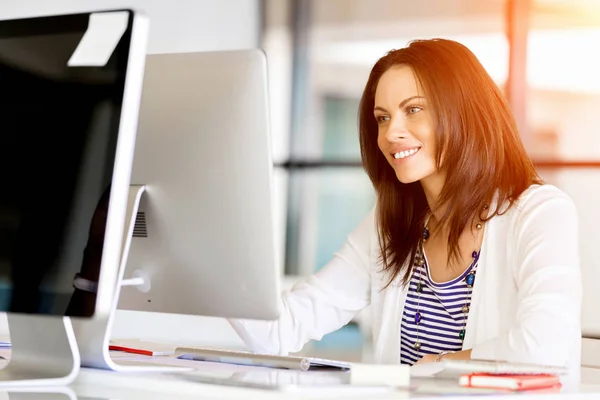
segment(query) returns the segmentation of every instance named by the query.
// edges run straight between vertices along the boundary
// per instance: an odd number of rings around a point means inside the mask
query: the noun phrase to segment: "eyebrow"
[[[424,96],[416,95],[417,96],[412,96],[405,99],[398,105],[398,108],[402,108],[403,107],[409,102],[415,99],[419,98],[424,99]],[[377,111],[377,110],[385,112],[387,112],[388,111],[384,108],[379,106],[375,106],[373,111]]]

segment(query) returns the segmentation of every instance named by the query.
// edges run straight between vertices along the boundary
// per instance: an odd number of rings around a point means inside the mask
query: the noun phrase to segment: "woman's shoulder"
[[[534,184],[521,193],[521,195],[515,200],[511,209],[506,214],[518,219],[541,212],[556,213],[560,213],[562,217],[572,216],[576,217],[576,207],[572,199],[567,193],[553,185],[549,184]]]
[[[524,209],[551,201],[559,200],[559,201],[573,204],[573,201],[567,193],[553,185],[549,184],[533,184],[522,193],[515,202],[516,208]]]

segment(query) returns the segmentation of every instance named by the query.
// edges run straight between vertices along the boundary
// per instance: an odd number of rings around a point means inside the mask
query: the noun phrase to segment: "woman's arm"
[[[541,192],[533,194],[521,204],[516,205],[521,208],[520,216],[515,225],[515,239],[517,243],[517,263],[515,273],[515,282],[518,286],[515,324],[505,333],[494,339],[474,346],[470,355],[473,359],[484,359],[501,360],[559,366],[565,366],[569,358],[576,352],[580,351],[581,333],[581,320],[582,288],[578,242],[578,217],[576,209],[570,198],[554,187],[542,187]]]
[[[230,323],[245,343],[255,352],[259,353],[284,355],[301,350],[305,343],[311,340],[319,340],[326,334],[336,330],[349,322],[356,314],[370,303],[370,243],[375,232],[374,215],[372,211],[348,238],[346,242],[325,267],[304,281],[297,284],[289,291],[283,293],[281,300],[281,315],[276,321],[238,320],[231,319]]]

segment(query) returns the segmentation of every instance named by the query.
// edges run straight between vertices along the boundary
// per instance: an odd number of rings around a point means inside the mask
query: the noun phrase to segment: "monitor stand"
[[[0,390],[0,399],[19,400],[32,400],[36,399],[53,400],[77,400],[77,396],[71,388],[67,386],[58,387],[24,387],[12,388],[4,390]]]
[[[81,356],[81,366],[124,372],[138,372],[146,371],[150,372],[187,371],[193,370],[192,368],[171,366],[146,365],[142,362],[117,363],[110,357],[109,350],[110,336],[119,300],[120,291],[122,286],[134,286],[144,284],[143,279],[123,280],[125,271],[139,204],[145,189],[145,185],[131,185],[129,190],[121,256],[115,293],[111,310],[108,315],[96,315],[92,318],[80,319],[75,317],[71,318],[73,323]]]
[[[64,386],[70,384],[76,377],[80,368],[80,356],[71,322],[69,317],[63,317],[8,313],[7,317],[11,342],[11,353],[10,360],[5,368],[0,370],[0,388],[11,387],[38,386]]]

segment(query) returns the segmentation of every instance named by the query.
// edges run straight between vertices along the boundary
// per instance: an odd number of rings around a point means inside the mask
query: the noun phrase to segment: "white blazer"
[[[578,246],[578,218],[575,206],[567,195],[552,185],[534,185],[524,192],[509,211],[490,220],[486,225],[463,348],[472,350],[472,358],[532,363],[568,367],[570,371],[566,381],[578,381],[580,372],[582,287]],[[243,340],[254,352],[281,355],[299,351],[308,340],[317,340],[346,324],[364,307],[371,305],[375,360],[380,363],[400,363],[400,326],[407,289],[398,278],[386,289],[382,290],[387,281],[387,275],[383,273],[373,210],[348,237],[346,242],[326,266],[282,295],[282,313],[277,321],[229,320],[233,327]]]

